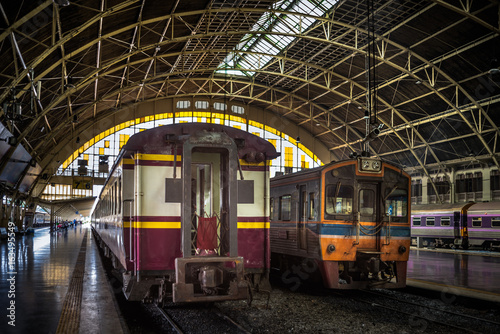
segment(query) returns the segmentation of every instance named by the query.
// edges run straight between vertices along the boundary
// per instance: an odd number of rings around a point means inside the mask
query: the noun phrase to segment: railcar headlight
[[[398,250],[398,251],[400,254],[404,254],[407,250],[405,246],[400,246]]]
[[[335,247],[333,244],[329,244],[327,247],[327,253],[331,254],[332,253],[334,252],[336,248]]]
[[[381,169],[381,161],[375,158],[360,158],[359,161],[358,166],[358,170],[361,172],[367,172],[380,173]]]
[[[256,162],[260,163],[264,161],[265,159],[265,154],[261,152],[258,152],[255,157]]]

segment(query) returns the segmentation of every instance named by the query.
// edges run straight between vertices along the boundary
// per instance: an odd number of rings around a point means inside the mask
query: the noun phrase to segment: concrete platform
[[[48,228],[36,229],[34,235],[17,236],[15,242],[9,244],[8,240],[0,240],[1,267],[0,280],[0,307],[1,311],[0,326],[0,333],[127,333],[128,331],[115,305],[114,297],[104,272],[98,250],[88,225],[78,225],[51,234]]]
[[[500,256],[497,252],[482,252],[455,250],[418,249],[412,248],[410,252],[410,258],[408,262],[407,279],[407,285],[439,291],[445,294],[450,294],[481,299],[496,302],[500,302]]]

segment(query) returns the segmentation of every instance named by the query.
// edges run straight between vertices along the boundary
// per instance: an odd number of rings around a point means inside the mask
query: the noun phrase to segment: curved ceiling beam
[[[306,16],[308,15],[294,13],[296,14],[294,15]],[[354,27],[354,29],[355,29],[362,32],[362,29],[361,29]],[[442,95],[437,94],[440,98],[444,98],[445,97],[441,94]],[[303,35],[299,35],[299,37],[306,38],[308,38],[307,37]],[[260,10],[258,11],[264,12],[268,12],[268,10]],[[215,10],[215,12],[223,12],[220,10]],[[363,53],[358,49],[353,49],[356,50],[358,52]],[[342,47],[346,47],[346,45],[343,45],[341,44]],[[143,24],[147,21],[145,21],[141,23]],[[188,36],[191,38],[193,38],[193,36]],[[286,13],[284,12],[279,12],[280,13]],[[256,32],[259,33],[263,33],[261,32]],[[242,9],[246,11],[248,10]],[[275,12],[279,13],[277,12],[279,11],[275,11]],[[386,63],[388,63],[387,60]],[[390,62],[389,63],[391,66]],[[249,9],[248,11],[250,11]],[[347,26],[346,24],[345,26]],[[469,125],[470,127],[470,124]]]
[[[97,22],[102,18],[113,14],[140,0],[124,0],[124,1],[115,6],[108,9],[104,12],[98,14],[91,19],[90,19],[80,26],[72,30],[67,33],[56,43],[52,45],[46,50],[42,53],[30,63],[28,64],[27,69],[20,73],[16,79],[12,83],[9,88],[12,88],[18,85],[22,79],[22,78],[26,77],[29,72],[30,68],[34,69],[37,65],[41,63],[47,56],[56,51],[66,42],[76,36],[84,30],[90,27]],[[0,101],[4,101],[11,89],[6,89],[0,96]]]
[[[21,26],[30,20],[44,10],[49,6],[54,4],[55,7],[55,5],[52,0],[46,0],[41,3],[34,9],[20,19],[14,22],[5,29],[0,35],[0,43],[1,43],[13,32],[14,32]]]
[[[455,12],[468,18],[474,21],[480,25],[490,30],[496,34],[500,36],[500,28],[492,26],[472,13],[470,12],[473,0],[466,0],[465,3],[462,1],[460,1],[462,8],[457,7],[445,1],[441,0],[430,0],[443,7]],[[490,1],[492,5],[499,5],[499,1]]]

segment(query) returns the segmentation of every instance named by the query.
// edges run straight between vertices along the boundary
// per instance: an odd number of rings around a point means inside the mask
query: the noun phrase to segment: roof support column
[[[422,179],[422,203],[420,204],[429,204],[428,193],[428,187],[429,177],[427,176],[423,176]]]
[[[455,168],[452,167],[448,175],[450,184],[450,203],[456,203],[456,172]]]
[[[482,201],[492,201],[491,184],[490,180],[491,174],[491,169],[492,168],[486,167],[482,169]]]

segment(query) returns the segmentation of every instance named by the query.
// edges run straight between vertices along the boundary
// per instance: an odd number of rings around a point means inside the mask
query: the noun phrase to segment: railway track
[[[483,317],[478,317],[470,315],[464,312],[462,313],[455,312],[444,309],[446,303],[442,303],[441,307],[432,306],[433,300],[424,300],[420,303],[388,295],[384,293],[368,290],[356,292],[331,291],[331,294],[346,297],[358,302],[368,304],[376,308],[382,308],[389,311],[408,316],[408,321],[415,327],[424,330],[432,329],[438,326],[449,329],[454,329],[462,333],[482,333],[489,332],[488,328],[496,329],[500,328],[500,323]],[[396,292],[397,297],[403,295]],[[371,295],[373,298],[366,297]],[[362,296],[354,296],[358,294]]]
[[[464,319],[468,319],[470,321],[476,321],[485,322],[491,324],[500,328],[500,322],[494,321],[489,319],[472,316],[467,314],[450,311],[442,308],[425,305],[409,301],[402,301],[405,303],[419,307],[426,308],[426,309],[451,315],[460,317]],[[395,297],[384,294],[379,292],[373,291],[365,291],[368,293],[378,297],[383,297],[395,301],[401,302],[401,300]]]
[[[228,316],[224,314],[213,304],[203,304],[201,305],[169,305],[165,307],[155,306],[157,310],[170,325],[172,331],[178,334],[217,333],[238,333],[249,334],[250,332]]]

